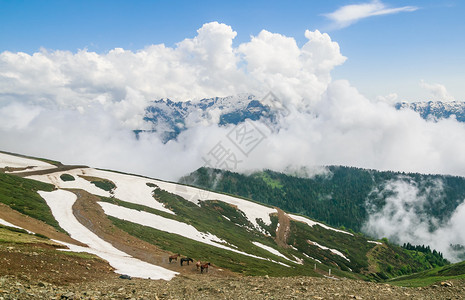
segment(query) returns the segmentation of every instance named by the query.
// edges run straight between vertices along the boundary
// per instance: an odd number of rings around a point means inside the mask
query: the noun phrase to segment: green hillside
[[[59,231],[63,231],[59,226],[46,203],[36,191],[51,191],[55,188],[52,185],[32,180],[25,179],[20,177],[3,173],[0,172],[0,202],[5,204],[21,213],[42,221],[54,227]]]
[[[97,224],[105,218],[118,228],[138,239],[152,244],[163,250],[192,257],[196,260],[211,262],[215,267],[229,270],[243,275],[298,276],[322,276],[330,274],[336,276],[381,281],[398,276],[431,269],[437,265],[447,263],[422,248],[414,248],[410,250],[391,244],[386,240],[376,242],[359,233],[343,232],[317,224],[311,226],[302,222],[280,210],[270,216],[271,224],[267,224],[261,219],[256,220],[260,226],[256,227],[237,206],[215,199],[214,194],[210,194],[212,198],[194,203],[158,187],[147,178],[134,176],[147,182],[154,200],[161,202],[175,214],[169,213],[138,204],[126,202],[116,198],[117,193],[110,193],[110,197],[95,197],[94,201],[101,201],[131,209],[141,211],[192,226],[201,233],[214,235],[221,240],[220,244],[230,250],[204,243],[200,240],[196,240],[102,214],[92,222]],[[42,221],[61,230],[46,203],[38,194],[39,190],[50,191],[55,188],[51,185],[0,172],[0,201],[21,213]],[[299,188],[290,176],[268,172],[255,174],[249,177],[252,183],[262,182],[265,191],[275,191],[283,195],[291,194],[291,190]],[[64,182],[73,183],[70,176],[63,176],[67,172],[61,170],[62,174],[54,174]],[[108,178],[87,177],[88,181],[111,182]],[[113,190],[118,188],[116,181],[107,186]],[[239,183],[248,186],[247,177],[243,177]],[[205,184],[210,184],[204,175]],[[218,182],[229,177],[223,176]]]
[[[386,198],[389,194],[374,195],[371,191],[382,190],[385,184],[391,180],[403,180],[411,183],[418,188],[420,195],[424,195],[427,200],[424,208],[426,213],[436,218],[440,221],[447,220],[460,203],[465,199],[465,178],[452,176],[432,175],[425,175],[413,173],[383,172],[349,167],[329,166],[326,173],[309,178],[302,178],[268,170],[247,175],[215,169],[202,168],[180,179],[180,182],[216,191],[249,198],[262,203],[277,206],[290,212],[299,213],[324,222],[332,226],[338,227],[343,226],[357,232],[360,230],[367,217],[367,199],[376,207],[382,207]],[[435,185],[440,184],[442,188],[441,195],[430,193],[431,188]],[[437,201],[439,196],[441,201]]]
[[[390,283],[394,285],[416,287],[429,285],[455,279],[465,279],[465,262],[461,262],[455,264],[439,267],[429,270],[424,271],[414,274],[400,277],[389,280],[389,284]]]

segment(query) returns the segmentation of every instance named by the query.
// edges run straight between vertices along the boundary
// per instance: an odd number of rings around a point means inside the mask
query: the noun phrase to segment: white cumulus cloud
[[[388,101],[370,101],[346,81],[331,81],[331,71],[346,60],[336,43],[326,33],[305,31],[307,42],[299,48],[294,38],[264,30],[246,42],[234,47],[232,42],[236,34],[230,26],[214,22],[203,25],[195,37],[184,39],[174,46],[152,45],[138,51],[130,51],[118,48],[101,54],[84,50],[76,52],[43,50],[33,54],[0,52],[0,149],[98,167],[110,168],[167,179],[175,179],[203,165],[202,158],[220,141],[228,141],[226,137],[233,127],[216,125],[222,111],[210,111],[207,115],[210,120],[199,119],[200,113],[195,112],[187,117],[186,128],[176,139],[164,144],[156,134],[144,133],[136,137],[133,130],[151,128],[143,119],[145,107],[153,100],[168,97],[175,101],[180,101],[250,92],[260,96],[272,90],[289,110],[288,116],[280,120],[279,129],[272,131],[259,121],[255,124],[267,137],[246,157],[239,157],[238,171],[266,168],[284,170],[334,164],[380,169],[464,175],[465,153],[460,149],[465,149],[465,125],[452,119],[428,123],[411,110],[396,111]]]
[[[448,92],[445,86],[441,84],[436,83],[432,84],[427,83],[422,80],[420,82],[420,87],[421,87],[429,92],[433,98],[432,101],[455,101],[455,98],[451,95]]]

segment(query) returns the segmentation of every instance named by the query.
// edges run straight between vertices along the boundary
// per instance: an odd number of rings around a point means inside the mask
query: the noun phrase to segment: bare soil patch
[[[41,221],[20,213],[17,211],[2,203],[0,203],[0,218],[10,223],[20,227],[28,230],[32,232],[41,234],[51,239],[57,240],[78,245],[85,246],[85,245],[73,239],[68,235],[62,232],[57,231],[55,228]]]

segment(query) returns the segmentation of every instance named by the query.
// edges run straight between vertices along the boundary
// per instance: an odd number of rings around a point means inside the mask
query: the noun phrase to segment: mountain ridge
[[[369,240],[364,236],[329,227],[324,224],[295,214],[285,213],[288,224],[282,222],[276,209],[238,198],[190,187],[143,177],[87,168],[60,170],[53,165],[45,175],[43,170],[38,170],[36,175],[29,174],[24,180],[31,183],[31,192],[36,193],[41,189],[35,180],[51,183],[55,186],[54,190],[38,193],[45,201],[62,229],[90,249],[69,243],[64,244],[75,251],[87,251],[99,255],[101,240],[111,243],[110,253],[128,252],[145,263],[153,263],[171,271],[192,274],[196,273],[195,268],[185,268],[165,262],[169,253],[182,253],[197,260],[211,262],[213,274],[271,275],[292,276],[300,275],[323,276],[331,267],[333,276],[355,278],[371,278],[377,280],[432,267],[428,262],[399,247]],[[15,180],[20,173],[15,174],[0,173],[0,186],[4,185],[5,180]],[[110,260],[110,264],[119,272],[133,272],[127,266]],[[284,239],[277,241],[276,237],[279,227],[287,232]],[[70,226],[68,217],[62,217],[67,210],[66,216],[75,215],[79,217]],[[374,248],[378,248],[382,256],[376,255],[369,259]],[[407,262],[412,266],[410,270],[402,269]],[[4,199],[4,190],[0,189],[0,199]],[[12,186],[14,194],[19,187]],[[75,232],[79,226],[83,230]],[[14,209],[18,208],[14,205],[10,205]],[[29,205],[26,200],[23,205]]]

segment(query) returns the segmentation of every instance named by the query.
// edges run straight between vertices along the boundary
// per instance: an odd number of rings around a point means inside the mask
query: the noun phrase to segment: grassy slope
[[[245,230],[252,227],[243,214],[235,208],[223,202],[217,201],[203,201],[200,207],[178,196],[156,188],[153,195],[166,206],[174,211],[177,215],[172,215],[143,206],[129,203],[112,198],[102,198],[102,200],[130,208],[156,214],[192,225],[200,231],[209,232],[236,246],[243,251],[260,256],[265,257],[291,265],[292,269],[268,262],[261,261],[210,246],[183,237],[109,217],[115,225],[135,236],[170,251],[192,257],[198,260],[208,260],[218,266],[249,275],[316,275],[313,269],[315,261],[306,257],[302,253],[319,260],[322,264],[316,263],[320,272],[326,272],[330,267],[334,273],[343,276],[377,279],[383,278],[376,274],[370,274],[369,269],[368,253],[376,244],[368,243],[366,237],[359,235],[353,236],[325,229],[319,226],[310,227],[304,223],[291,221],[291,232],[288,243],[299,250],[278,247],[272,237],[276,231],[277,221],[276,215],[271,217],[272,223],[268,228],[271,236],[266,236],[254,230]],[[293,255],[304,260],[304,266],[293,264],[260,248],[253,245],[250,241],[256,241],[276,249],[294,261]],[[389,271],[398,275],[401,267],[406,264],[415,264],[405,255],[397,259],[403,264],[398,265],[386,262],[379,257],[376,261],[378,272],[385,272],[386,265],[392,265]],[[343,252],[350,260],[350,262],[339,256],[333,254],[328,250],[323,250],[316,246],[308,244],[307,239]],[[391,246],[385,246],[392,252],[398,251],[403,254],[402,248]],[[347,272],[351,269],[359,275]]]
[[[155,197],[166,204],[165,206],[171,208],[177,215],[171,215],[143,206],[129,203],[111,198],[102,198],[103,201],[112,202],[119,205],[156,214],[192,225],[198,230],[204,232],[209,232],[236,246],[242,251],[262,257],[268,258],[293,266],[289,268],[272,262],[260,260],[226,250],[204,244],[178,235],[167,233],[162,231],[109,217],[116,226],[141,239],[167,250],[189,256],[197,260],[210,261],[215,265],[248,275],[272,275],[276,276],[307,275],[317,275],[312,268],[294,264],[252,244],[252,240],[276,248],[275,244],[273,239],[253,230],[246,230],[244,226],[250,227],[252,226],[242,213],[226,203],[217,201],[204,201],[200,207],[176,195],[157,189],[155,189]],[[280,252],[292,259],[291,253],[297,252],[291,249],[279,249]],[[273,226],[276,230],[276,219]],[[227,216],[228,220],[222,216]]]
[[[58,223],[53,216],[50,209],[46,203],[45,200],[40,197],[37,191],[51,191],[55,188],[53,185],[26,179],[4,173],[0,173],[0,201],[21,213],[42,221],[52,226],[58,230],[64,232],[58,224]]]
[[[438,282],[455,279],[465,279],[465,261],[458,263],[449,265],[428,270],[414,274],[400,277],[390,280],[389,283],[400,286],[404,286],[417,287],[430,285]]]
[[[378,207],[383,207],[386,195],[381,196],[371,192],[376,189],[383,190],[385,183],[391,180],[403,180],[415,185],[427,200],[424,209],[430,215],[442,221],[447,220],[456,208],[465,199],[465,178],[453,176],[435,175],[425,175],[413,173],[383,172],[372,170],[338,166],[327,166],[328,173],[317,175],[310,178],[302,178],[268,170],[247,175],[222,170],[207,168],[201,168],[180,179],[180,182],[225,193],[246,197],[265,204],[277,206],[284,210],[305,215],[324,222],[334,227],[344,226],[355,231],[360,231],[367,217],[366,203],[368,198]],[[437,194],[427,192],[434,182],[442,181],[444,201],[437,201]]]
[[[358,236],[351,240],[347,235],[334,233],[316,226],[309,230],[307,225],[297,222],[291,222],[292,235],[289,243],[300,250],[298,251],[288,248],[279,248],[280,252],[292,259],[293,254],[304,260],[305,266],[296,265],[253,245],[249,241],[256,241],[274,248],[278,248],[272,237],[265,237],[260,233],[249,230],[236,230],[250,225],[244,215],[226,203],[215,201],[206,201],[199,207],[175,195],[156,189],[155,196],[176,212],[175,216],[147,208],[109,198],[104,200],[113,202],[136,209],[149,211],[193,225],[199,230],[212,233],[239,247],[243,251],[289,264],[293,268],[286,268],[271,262],[261,261],[238,254],[216,248],[177,236],[112,218],[113,222],[128,231],[167,250],[178,252],[204,260],[210,260],[217,265],[250,275],[317,275],[309,266],[313,265],[314,261],[301,256],[299,252],[304,252],[322,261],[323,265],[317,264],[321,272],[336,263],[343,270],[351,269],[366,274],[371,272],[368,278],[382,279],[407,273],[428,267],[419,263],[421,254],[410,252],[391,245],[372,251],[374,245],[366,243],[366,238]],[[7,174],[0,173],[0,201],[25,214],[45,222],[62,231],[53,217],[44,200],[37,194],[37,190],[53,191],[53,186]],[[315,246],[306,243],[306,239],[337,249],[350,258],[349,262]],[[420,277],[413,276],[406,280],[424,282],[434,281],[436,277],[445,275],[432,271],[423,272]],[[264,178],[268,185],[276,189],[282,189],[282,185],[274,179]],[[272,223],[268,230],[273,236],[276,229],[277,217],[272,217]],[[333,269],[333,273],[350,277],[350,273]],[[454,268],[455,272],[460,276],[461,268]]]

